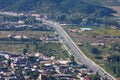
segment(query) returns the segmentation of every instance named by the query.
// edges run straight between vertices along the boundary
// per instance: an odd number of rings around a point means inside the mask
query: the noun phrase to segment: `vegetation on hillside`
[[[84,0],[85,2],[97,5],[101,5],[114,6],[120,6],[120,0]]]
[[[41,13],[46,13],[50,15],[54,15],[57,16],[61,14],[73,14],[73,13],[90,15],[91,13],[93,16],[93,13],[96,17],[96,15],[101,17],[102,16],[111,16],[111,13],[115,13],[115,11],[111,9],[105,7],[97,6],[90,4],[84,2],[80,0],[18,0],[20,1],[16,0],[0,0],[0,9],[2,10],[17,11],[26,11],[33,10],[37,11]]]

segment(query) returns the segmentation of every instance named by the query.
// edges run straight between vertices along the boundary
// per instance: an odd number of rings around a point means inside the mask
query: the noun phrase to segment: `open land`
[[[89,30],[81,31],[80,26],[76,27],[72,26],[74,27],[69,26],[71,27],[67,26],[65,26],[63,27],[74,41],[79,47],[86,55],[87,56],[101,66],[109,72],[116,77],[118,77],[119,73],[113,71],[115,70],[112,69],[112,65],[116,65],[115,64],[117,65],[117,63],[110,62],[108,61],[109,57],[111,57],[113,55],[118,55],[119,57],[120,49],[119,45],[120,41],[120,30],[118,29],[114,30],[116,29],[107,29],[100,27],[89,27],[93,29],[94,30]],[[110,65],[111,63],[111,67]]]

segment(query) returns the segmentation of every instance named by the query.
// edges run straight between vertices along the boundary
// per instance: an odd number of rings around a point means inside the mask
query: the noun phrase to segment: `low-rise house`
[[[2,76],[1,78],[4,80],[17,80],[17,77],[15,76]]]
[[[59,66],[59,70],[61,73],[65,73],[69,68],[69,65],[61,65]]]
[[[4,62],[0,62],[0,67],[7,67],[7,63],[3,61]]]
[[[56,79],[67,80],[76,80],[76,79],[73,75],[67,74],[56,74],[52,76],[56,78]]]
[[[11,54],[10,57],[11,60],[15,60],[21,56],[22,55]]]
[[[87,76],[85,76],[83,80],[92,80]]]
[[[42,15],[38,14],[31,14],[32,17],[40,17]]]
[[[102,43],[90,43],[90,45],[95,46],[104,46],[106,44]]]
[[[58,60],[57,62],[59,63],[57,64],[66,65],[71,61],[65,60]]]
[[[81,31],[92,31],[94,29],[88,28],[80,28]]]
[[[25,22],[20,20],[19,22],[18,20],[18,24],[24,24]]]
[[[28,37],[24,35],[20,35],[10,34],[9,33],[8,38],[21,39],[28,39]]]
[[[90,70],[86,68],[81,68],[80,71],[82,74],[86,74],[90,73]]]

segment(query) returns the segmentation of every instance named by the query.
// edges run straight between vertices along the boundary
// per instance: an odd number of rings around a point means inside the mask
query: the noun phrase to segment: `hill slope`
[[[98,6],[97,6],[83,2],[82,0],[18,0],[20,1],[16,0],[0,0],[0,9],[2,10],[17,11],[25,11],[32,10],[36,10],[43,13],[52,13],[52,14],[57,12],[58,13],[81,13],[88,14],[99,13],[101,17],[101,14],[101,13],[105,13],[106,14],[102,14],[102,16],[111,16],[111,12],[112,13],[116,12],[112,10],[104,7]]]
[[[99,5],[112,6],[120,6],[120,0],[83,0],[87,3],[94,4],[95,5]]]

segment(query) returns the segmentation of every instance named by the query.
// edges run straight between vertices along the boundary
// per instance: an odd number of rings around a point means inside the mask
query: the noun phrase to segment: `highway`
[[[71,52],[73,56],[74,56],[77,61],[78,62],[83,64],[87,66],[89,66],[87,67],[95,72],[98,72],[103,78],[107,78],[109,80],[116,80],[113,76],[108,73],[102,68],[90,59],[83,53],[73,41],[61,26],[60,24],[52,21],[46,20],[42,20],[44,24],[45,23],[47,25],[48,25],[54,28],[61,38],[62,41],[66,44],[68,48]]]

